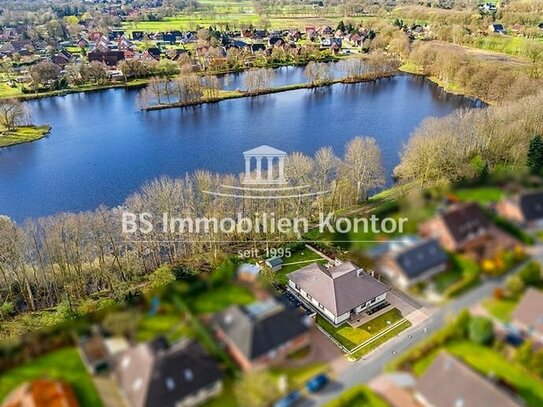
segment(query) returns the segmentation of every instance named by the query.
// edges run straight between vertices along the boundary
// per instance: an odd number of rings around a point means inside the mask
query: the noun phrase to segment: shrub
[[[538,285],[541,281],[541,269],[539,263],[535,261],[530,261],[519,271],[518,275],[520,279],[521,279],[525,286],[534,286]]]
[[[483,345],[487,345],[491,344],[494,338],[494,333],[493,324],[491,320],[484,317],[477,316],[470,319],[468,330],[468,338],[473,342]]]

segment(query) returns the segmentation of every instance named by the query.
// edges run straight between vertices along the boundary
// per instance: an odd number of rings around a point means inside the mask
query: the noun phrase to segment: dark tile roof
[[[418,277],[427,271],[441,265],[447,263],[448,259],[447,255],[435,239],[432,239],[420,242],[413,246],[400,251],[395,256],[396,262],[402,269],[409,279],[413,279]]]
[[[193,341],[186,340],[168,348],[163,341],[140,344],[124,352],[118,357],[115,375],[126,397],[132,407],[174,407],[181,401],[187,397],[195,394],[201,389],[214,384],[222,378],[222,373],[213,359],[203,351],[200,345]]]
[[[266,301],[255,303],[245,307],[233,306],[228,308],[214,317],[214,323],[243,354],[247,359],[252,360],[278,348],[293,339],[307,332],[309,328],[304,315],[300,311],[287,309],[273,298]]]
[[[442,215],[442,219],[456,242],[461,243],[486,232],[491,225],[491,223],[479,205],[475,203],[469,203],[455,206]]]
[[[362,269],[349,261],[338,266],[327,269],[323,266],[317,263],[313,263],[287,275],[290,280],[299,286],[321,304],[337,316],[345,313],[360,305],[365,303],[389,291],[388,287],[371,276]]]
[[[529,192],[519,195],[518,199],[518,203],[524,217],[526,221],[530,221],[537,220],[543,218],[543,191],[537,191],[535,192]]]
[[[417,391],[426,401],[430,405],[437,407],[453,407],[457,406],[468,407],[480,407],[484,406],[501,407],[519,407],[520,405],[504,391],[482,376],[458,360],[443,351],[419,380],[417,386]]]

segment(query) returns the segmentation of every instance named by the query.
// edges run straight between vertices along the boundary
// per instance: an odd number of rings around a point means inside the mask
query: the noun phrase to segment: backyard
[[[511,318],[513,312],[519,301],[509,298],[489,298],[483,302],[483,307],[494,317],[503,322],[508,322]]]
[[[325,264],[328,262],[316,253],[309,249],[303,247],[303,249],[293,252],[290,257],[284,257],[283,260],[284,261],[282,269],[275,273],[277,283],[283,284],[287,284],[288,279],[286,275],[314,262],[317,262],[321,264]]]
[[[70,384],[73,388],[75,392],[79,402],[82,407],[101,407],[102,403],[92,381],[83,364],[76,349],[72,347],[68,347],[45,355],[2,374],[0,382],[0,400],[4,400],[9,393],[21,384],[28,381],[45,378],[55,380],[60,380]]]

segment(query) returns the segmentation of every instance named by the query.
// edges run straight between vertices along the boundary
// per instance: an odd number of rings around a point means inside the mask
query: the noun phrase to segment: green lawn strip
[[[473,368],[485,375],[491,375],[501,379],[516,389],[518,393],[525,401],[530,406],[537,407],[543,405],[543,381],[528,373],[524,368],[517,364],[508,360],[495,350],[467,341],[455,341],[448,344],[445,348],[450,352],[463,360]]]
[[[147,316],[142,320],[136,332],[136,340],[139,342],[145,342],[150,341],[160,336],[166,337],[170,343],[172,343],[186,336],[191,336],[190,330],[180,315],[173,313],[172,314],[156,315],[151,317]]]
[[[204,291],[199,292],[186,299],[186,301],[192,311],[196,314],[203,314],[219,312],[231,305],[246,305],[255,301],[256,299],[253,293],[249,290],[247,288],[235,285],[224,285]]]
[[[366,386],[361,384],[359,384],[345,391],[336,399],[324,405],[324,407],[387,407],[390,405],[381,399]]]
[[[47,135],[50,131],[50,126],[45,125],[43,126],[21,126],[14,130],[0,130],[0,148],[30,142],[41,139]]]
[[[36,359],[4,373],[0,376],[0,400],[4,400],[9,393],[24,382],[45,378],[55,380],[60,380],[72,385],[76,394],[81,407],[97,407],[102,406],[102,403],[91,378],[85,369],[77,350],[71,347],[49,353]]]
[[[313,377],[321,373],[326,372],[328,368],[326,364],[322,363],[310,363],[306,365],[299,367],[279,367],[270,369],[270,373],[278,378],[281,376],[286,375],[287,377],[289,390],[297,389],[303,387],[306,382]]]
[[[356,328],[351,327],[349,324],[345,323],[336,328],[321,316],[317,314],[317,323],[337,341],[348,350],[352,350],[357,346],[367,341],[380,332],[402,319],[401,311],[395,308]],[[387,323],[388,320],[390,324]]]
[[[226,377],[223,382],[223,390],[219,396],[203,404],[204,407],[238,407],[238,405],[234,391],[235,383],[234,379],[230,377]]]
[[[407,329],[412,326],[411,322],[405,320],[396,326],[385,333],[379,335],[373,340],[366,345],[365,345],[355,352],[350,355],[350,359],[358,360],[363,356],[377,348],[403,331]]]
[[[501,299],[491,298],[484,301],[483,304],[484,308],[493,316],[503,322],[508,322],[511,318],[511,316],[519,301],[512,299],[507,298]]]
[[[501,199],[502,195],[502,190],[497,187],[481,187],[477,188],[463,188],[459,189],[454,192],[457,197],[462,201],[477,202],[480,204],[485,205],[489,203],[493,203],[497,202]]]
[[[472,260],[457,254],[450,254],[450,260],[452,264],[451,269],[445,274],[436,276],[437,281],[436,286],[437,290],[442,293],[445,297],[452,298],[456,297],[479,284],[481,272],[480,267]],[[460,274],[461,278],[453,280],[453,276]],[[446,277],[450,277],[450,281],[447,281]]]

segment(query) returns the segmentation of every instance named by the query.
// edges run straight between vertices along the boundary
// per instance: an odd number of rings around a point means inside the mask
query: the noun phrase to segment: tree
[[[363,202],[367,199],[369,191],[373,189],[381,186],[385,184],[384,171],[381,161],[381,152],[374,138],[366,137],[356,137],[347,144],[343,167],[343,171],[346,176],[356,187],[356,199],[357,203]]]
[[[159,290],[175,282],[175,277],[170,267],[166,265],[163,265],[156,270],[149,278],[151,290]]]
[[[263,90],[269,87],[275,76],[275,72],[270,68],[254,68],[247,71],[245,78],[245,86],[249,92],[255,92]]]
[[[518,275],[521,280],[525,286],[534,286],[538,285],[541,281],[541,269],[539,263],[535,261],[532,261],[527,264],[519,271]]]
[[[535,135],[530,141],[527,156],[527,164],[532,174],[540,174],[543,167],[543,138],[539,135]]]
[[[493,324],[491,320],[487,318],[479,316],[475,316],[470,319],[468,330],[468,338],[473,342],[483,345],[487,345],[491,344],[494,338],[494,331]]]
[[[8,130],[12,130],[21,125],[27,124],[29,120],[29,114],[27,110],[25,105],[16,99],[0,99],[0,125],[8,129]]]
[[[524,290],[525,286],[523,280],[517,275],[512,275],[507,278],[506,283],[506,287],[509,294],[513,297],[517,298],[521,295]]]
[[[540,377],[543,377],[543,350],[537,350],[533,355],[532,360],[530,365],[531,369],[531,371]]]
[[[243,376],[235,388],[235,393],[238,404],[242,407],[248,407],[269,405],[270,403],[280,395],[278,386],[274,384],[275,379],[267,371],[257,371],[244,374]]]
[[[0,305],[0,317],[4,320],[14,313],[15,311],[15,307],[13,303],[7,301]]]
[[[30,69],[30,75],[35,86],[37,89],[40,85],[49,87],[51,90],[54,86],[54,83],[59,77],[61,70],[59,66],[49,61],[42,61]]]

